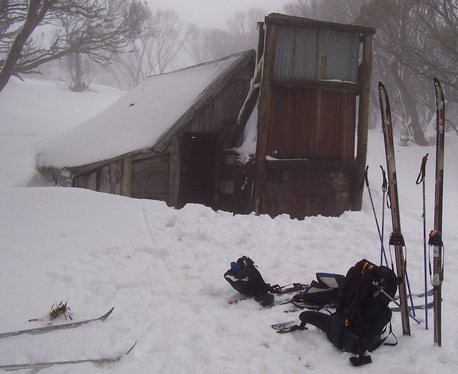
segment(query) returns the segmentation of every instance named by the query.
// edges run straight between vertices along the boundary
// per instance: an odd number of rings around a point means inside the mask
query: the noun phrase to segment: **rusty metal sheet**
[[[352,92],[339,92],[310,88],[300,88],[274,87],[272,93],[272,104],[270,108],[272,118],[268,132],[268,138],[267,155],[279,159],[295,159],[293,158],[316,160],[354,160],[356,104],[356,94]]]
[[[357,82],[360,42],[360,36],[356,33],[345,33],[332,30],[278,26],[273,79],[288,80],[332,80],[350,82]]]

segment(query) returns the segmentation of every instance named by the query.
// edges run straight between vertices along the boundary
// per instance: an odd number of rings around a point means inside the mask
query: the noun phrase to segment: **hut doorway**
[[[213,201],[215,182],[215,172],[217,160],[218,138],[218,134],[202,133],[190,133],[184,135],[183,141],[182,176],[182,191],[183,203],[189,202],[203,204],[209,206],[213,205]]]

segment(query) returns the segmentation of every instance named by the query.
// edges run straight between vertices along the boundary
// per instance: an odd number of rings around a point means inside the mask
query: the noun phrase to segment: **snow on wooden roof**
[[[177,131],[187,123],[184,119],[190,119],[198,107],[203,105],[208,98],[207,91],[236,72],[236,68],[255,52],[247,51],[242,53],[206,63],[171,72],[150,77],[137,87],[123,96],[109,107],[91,119],[44,142],[38,154],[38,167],[43,168],[63,168],[84,165],[113,158],[124,154],[151,147],[158,143],[163,144],[169,138],[168,134],[172,130]]]

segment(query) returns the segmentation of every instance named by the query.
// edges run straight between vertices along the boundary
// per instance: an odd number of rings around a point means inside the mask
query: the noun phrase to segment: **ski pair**
[[[66,361],[55,361],[36,363],[17,364],[7,365],[0,365],[0,370],[10,371],[28,369],[40,369],[52,366],[57,366],[73,364],[86,363],[88,362],[96,364],[101,364],[118,361],[124,356],[129,354],[136,345],[136,341],[127,351],[121,354],[100,358],[86,359],[82,359]],[[95,318],[58,325],[50,325],[36,328],[13,331],[4,333],[0,333],[0,339],[25,334],[41,334],[59,330],[74,328],[97,321],[104,321],[110,316],[114,309],[114,306],[111,309],[101,316]]]
[[[436,162],[435,185],[434,228],[429,235],[429,244],[433,249],[433,272],[432,276],[434,315],[434,342],[441,347],[441,290],[444,272],[444,258],[443,254],[444,248],[442,237],[443,186],[444,170],[444,151],[445,119],[445,101],[442,87],[438,79],[434,78],[436,113]],[[406,262],[404,258],[404,251],[405,243],[401,231],[397,185],[397,178],[394,152],[393,131],[389,101],[387,93],[383,84],[379,81],[379,97],[385,145],[386,160],[388,172],[389,192],[391,203],[391,210],[393,231],[390,240],[390,245],[394,245],[395,251],[397,272],[401,282],[399,288],[403,334],[410,335],[410,328],[408,316],[407,294],[405,285],[406,267]]]

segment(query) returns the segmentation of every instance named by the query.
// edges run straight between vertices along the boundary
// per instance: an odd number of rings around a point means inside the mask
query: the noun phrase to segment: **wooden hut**
[[[257,139],[255,153],[250,165],[240,165],[227,152],[227,167],[232,169],[232,175],[243,174],[245,183],[249,179],[251,193],[247,194],[236,190],[233,195],[241,199],[250,199],[251,208],[258,213],[266,213],[273,216],[285,213],[297,218],[314,215],[337,216],[348,210],[360,210],[362,198],[361,184],[366,162],[370,82],[372,59],[372,38],[375,29],[360,26],[325,22],[271,13],[260,26],[260,40],[258,53],[259,69],[263,71],[254,81],[257,85],[252,87],[234,132],[234,143],[240,145],[241,131],[249,117],[250,110],[257,110]],[[219,200],[234,198],[223,194]]]
[[[57,184],[84,188],[132,197],[162,200],[171,206],[180,207],[189,202],[200,203],[213,206],[215,199],[215,189],[219,163],[222,151],[248,91],[254,69],[255,51],[251,50],[239,54],[169,73],[153,76],[97,116],[71,130],[56,137],[43,147],[38,157],[39,166],[42,172],[52,176]]]

